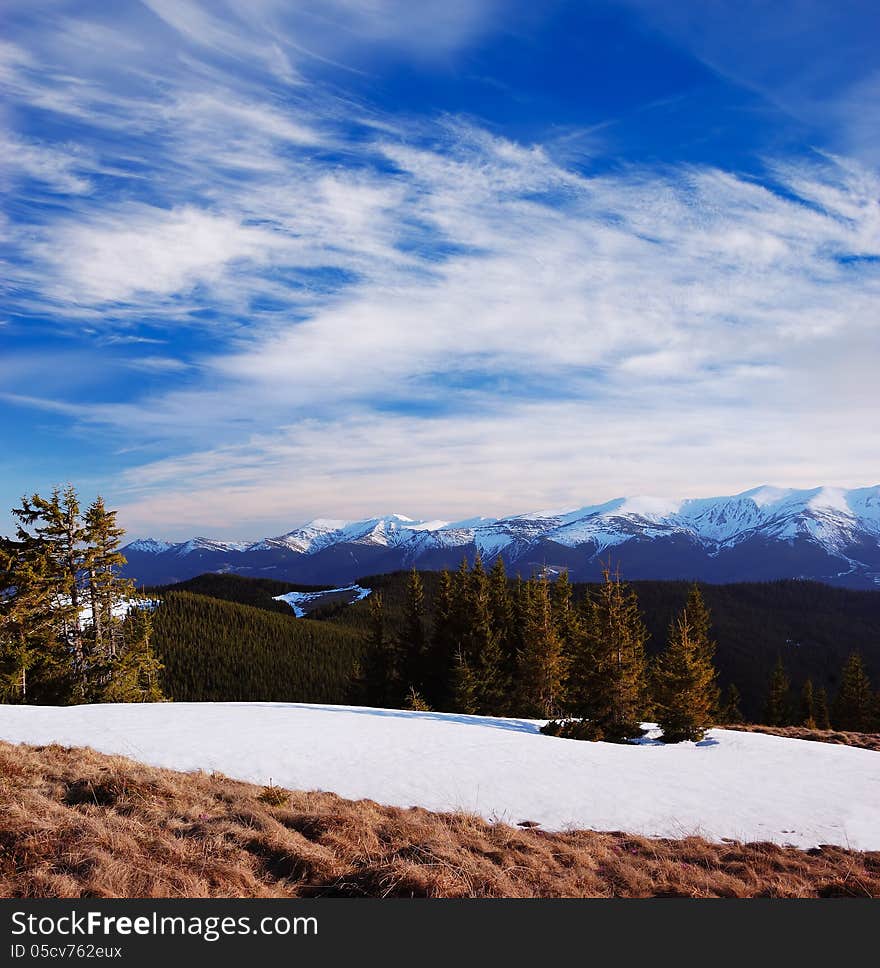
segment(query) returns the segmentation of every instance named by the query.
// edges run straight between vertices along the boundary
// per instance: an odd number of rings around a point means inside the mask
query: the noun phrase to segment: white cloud
[[[287,83],[296,83],[299,79],[298,74],[280,47],[270,39],[254,36],[244,29],[244,22],[233,23],[228,17],[217,17],[210,10],[209,6],[190,0],[141,0],[145,5],[170,26],[194,43],[243,60],[255,60],[268,69],[270,73]]]
[[[89,169],[94,167],[94,160],[77,157],[81,153],[75,145],[58,147],[48,146],[0,131],[0,168],[5,180],[22,176],[45,183],[53,191],[68,194],[87,194],[92,188],[92,182],[82,174],[83,168]]]
[[[341,58],[356,52],[359,61],[381,48],[397,50],[409,56],[434,57],[456,52],[496,25],[504,7],[508,18],[514,15],[512,5],[501,0],[406,0],[300,0],[295,4],[280,0],[230,0],[229,5],[243,21],[295,41],[295,49],[325,57]]]
[[[144,356],[125,360],[125,365],[133,369],[159,373],[180,372],[189,369],[189,365],[184,361],[176,357],[160,356]]]
[[[105,214],[89,222],[55,225],[51,243],[42,243],[37,251],[53,274],[53,282],[46,288],[58,297],[73,302],[101,303],[132,300],[147,294],[172,295],[218,279],[229,264],[243,261],[261,264],[268,260],[274,241],[272,233],[264,229],[248,227],[229,217],[204,212],[188,206],[168,212],[138,205],[127,206],[112,214]]]

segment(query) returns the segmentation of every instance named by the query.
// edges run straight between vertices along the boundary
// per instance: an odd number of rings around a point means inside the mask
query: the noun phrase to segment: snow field
[[[216,770],[241,780],[296,789],[332,791],[346,798],[370,798],[383,804],[475,812],[490,820],[539,822],[545,829],[590,828],[676,838],[694,834],[714,840],[772,841],[806,848],[824,843],[859,849],[880,849],[880,754],[872,751],[736,731],[712,730],[701,744],[664,745],[650,740],[630,746],[573,741],[540,735],[535,721],[340,706],[258,703],[171,703],[64,707],[0,706],[0,738],[12,743],[80,745],[177,770]]]

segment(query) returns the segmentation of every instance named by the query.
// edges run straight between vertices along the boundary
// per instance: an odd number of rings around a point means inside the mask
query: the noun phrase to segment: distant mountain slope
[[[624,498],[568,511],[539,512],[500,519],[478,518],[459,522],[415,521],[398,513],[354,522],[318,519],[288,533],[248,544],[199,538],[176,544],[148,538],[127,545],[127,574],[146,584],[162,584],[184,580],[209,571],[234,573],[277,580],[340,585],[369,573],[381,573],[412,566],[429,570],[457,564],[464,554],[471,558],[478,552],[488,561],[501,554],[511,571],[528,574],[542,567],[569,571],[574,580],[592,580],[600,576],[602,560],[611,556],[630,579],[695,579],[716,583],[793,578],[811,579],[854,588],[880,588],[880,486],[850,490],[822,487],[802,491],[761,486],[734,496],[673,501],[644,498]]]

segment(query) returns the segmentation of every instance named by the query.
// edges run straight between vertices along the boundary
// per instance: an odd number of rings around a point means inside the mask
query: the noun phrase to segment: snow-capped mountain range
[[[500,554],[513,573],[529,574],[538,568],[567,569],[574,580],[598,577],[602,562],[610,556],[628,578],[682,578],[721,582],[804,577],[853,587],[880,588],[880,485],[850,490],[828,487],[799,490],[762,486],[733,496],[676,500],[634,497],[564,511],[544,511],[501,518],[474,518],[457,522],[414,520],[398,513],[357,521],[317,519],[287,533],[253,542],[229,542],[200,537],[176,544],[146,537],[125,547],[128,574],[144,583],[170,583],[208,571],[222,571],[301,582],[343,584],[365,575],[411,567],[434,569],[457,565],[464,554],[471,558],[478,552],[489,563]]]

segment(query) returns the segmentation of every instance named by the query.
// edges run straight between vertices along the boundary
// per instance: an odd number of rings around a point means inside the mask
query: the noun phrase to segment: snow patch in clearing
[[[371,594],[371,589],[362,587],[356,584],[314,592],[291,592],[273,597],[273,600],[287,603],[293,609],[296,618],[301,618],[306,616],[305,606],[333,593],[354,592],[350,604],[362,600]]]

